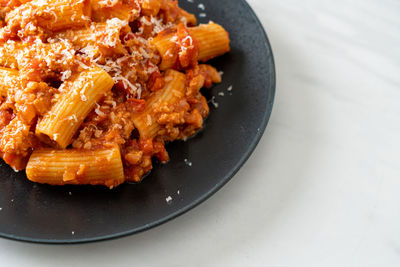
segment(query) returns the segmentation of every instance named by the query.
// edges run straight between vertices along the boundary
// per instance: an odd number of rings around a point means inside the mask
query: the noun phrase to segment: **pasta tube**
[[[154,39],[150,41],[150,43],[158,52],[161,56],[161,62],[159,66],[160,70],[166,70],[170,68],[175,65],[178,59],[178,49],[176,44],[173,40],[175,34],[170,32],[164,31],[158,34]]]
[[[104,185],[110,188],[115,187],[124,182],[124,174],[120,151],[118,145],[117,147],[94,150],[77,150],[73,149],[69,150],[40,149],[33,152],[27,164],[26,172],[28,179],[34,182],[50,184],[51,185],[63,185],[70,184],[77,185],[79,184]]]
[[[186,77],[184,74],[174,70],[168,70],[165,75],[165,86],[161,89],[155,92],[146,102],[146,107],[144,111],[133,116],[133,121],[136,128],[138,129],[141,139],[149,139],[154,138],[157,134],[161,127],[157,122],[157,118],[155,112],[156,108],[164,104],[171,105],[175,103],[185,95],[186,85],[185,87]]]
[[[208,24],[205,24],[195,27],[188,28],[189,34],[188,38],[192,38],[194,43],[198,46],[198,53],[197,60],[204,62],[216,57],[224,54],[230,51],[229,43],[230,43],[229,35],[223,27],[212,22]],[[162,70],[173,68],[177,64],[179,50],[177,42],[177,37],[175,33],[167,30],[167,31],[162,32],[149,43],[158,51],[162,58],[159,68]]]
[[[24,23],[21,17],[21,13],[25,16],[34,17],[36,20],[36,25],[51,31],[57,31],[70,28],[74,28],[84,26],[88,24],[91,10],[89,0],[76,1],[64,0],[33,0],[16,8],[7,14],[5,20],[11,29],[20,28],[24,28]]]
[[[211,22],[208,24],[202,24],[196,27],[190,28],[189,27],[189,31],[193,38],[197,41],[199,52],[198,56],[198,60],[204,62],[209,60],[213,58],[224,54],[230,51],[229,43],[230,43],[229,35],[225,29],[221,25]]]
[[[65,91],[60,95],[57,102],[47,114],[38,123],[36,129],[36,135],[43,140],[44,136],[48,136],[49,138],[57,143],[60,148],[65,148],[71,143],[71,139],[78,129],[81,124],[88,114],[94,107],[97,101],[106,93],[111,90],[114,84],[113,80],[107,72],[97,67],[84,71],[67,82],[63,86]],[[70,86],[70,88],[65,87]]]
[[[106,23],[94,23],[88,28],[64,31],[56,35],[58,38],[70,40],[74,46],[86,53],[95,56],[100,52],[106,56],[112,56],[116,54],[123,54],[127,52],[122,44],[120,39],[120,35],[124,32],[129,32],[130,30],[126,23],[124,23],[120,20],[116,19],[117,20],[110,20]],[[89,48],[92,51],[88,51]]]

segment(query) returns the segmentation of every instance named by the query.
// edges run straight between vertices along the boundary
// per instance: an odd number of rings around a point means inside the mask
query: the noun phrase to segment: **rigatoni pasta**
[[[219,25],[212,22],[208,24],[203,24],[199,26],[186,28],[187,33],[180,37],[182,33],[176,32],[166,31],[162,32],[149,42],[155,47],[162,57],[160,68],[162,71],[173,67],[180,63],[182,53],[186,52],[190,49],[194,50],[193,55],[197,61],[201,61],[204,62],[216,57],[224,54],[230,51],[230,47],[229,45],[230,41],[228,33]]]
[[[120,152],[118,147],[91,150],[56,150],[49,148],[35,150],[31,156],[26,169],[28,179],[35,182],[46,183],[53,185],[80,184],[101,185],[105,185],[112,188],[124,182],[124,175]]]
[[[75,49],[84,49],[87,47],[91,48],[93,56],[98,56],[102,54],[106,56],[121,55],[127,53],[125,48],[120,39],[120,36],[129,32],[130,30],[127,24],[120,20],[116,19],[117,20],[108,20],[107,22],[97,23],[92,23],[90,28],[73,29],[61,32],[55,35],[56,38],[63,39],[67,39],[71,42]],[[98,36],[98,38],[93,38],[93,36]],[[101,40],[100,44],[98,39]],[[89,52],[84,50],[82,51]]]
[[[198,43],[198,47],[199,51],[198,58],[199,61],[205,62],[211,59],[224,54],[230,51],[229,42],[230,44],[229,36],[225,29],[220,25],[219,25],[212,22],[208,24],[204,24],[189,29],[190,34]]]
[[[210,110],[206,99],[199,89],[221,82],[221,75],[213,66],[199,63],[229,52],[229,35],[222,26],[212,23],[196,26],[196,17],[180,8],[175,0],[21,0],[3,3],[0,15],[2,19],[0,33],[0,157],[15,170],[25,170],[29,181],[53,185],[103,185],[112,188],[126,182],[139,182],[152,168],[152,159],[156,158],[165,163],[170,159],[164,145],[175,140],[185,140],[200,130]]]
[[[86,70],[69,80],[62,85],[64,92],[60,94],[56,102],[52,108],[38,123],[36,127],[36,133],[40,139],[44,135],[55,141],[60,148],[66,148],[71,142],[73,136],[88,114],[95,106],[97,101],[113,87],[114,82],[107,72],[97,67]]]
[[[46,30],[57,31],[65,29],[81,27],[87,25],[90,21],[91,8],[90,7],[90,0],[68,1],[70,0],[32,0],[16,8],[8,13],[5,17],[5,21],[10,28],[14,31],[18,30],[17,35],[22,37],[23,36],[39,33],[40,28]],[[20,16],[25,16],[30,19],[28,22]]]
[[[168,106],[172,106],[176,104],[179,100],[185,96],[186,87],[185,89],[186,78],[184,74],[180,72],[173,70],[168,70],[165,74],[165,83],[164,87],[156,92],[147,99],[146,104],[146,109],[142,112],[138,112],[133,115],[133,122],[136,128],[138,129],[141,140],[153,139],[161,128],[161,125],[157,121],[157,114],[159,111],[160,107]]]

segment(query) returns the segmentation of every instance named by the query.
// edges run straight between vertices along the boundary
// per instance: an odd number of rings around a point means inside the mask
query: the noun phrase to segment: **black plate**
[[[260,23],[247,3],[242,0],[200,0],[207,7],[203,12],[198,6],[198,0],[193,3],[182,0],[179,4],[187,10],[196,14],[205,13],[207,17],[198,19],[204,23],[212,20],[223,25],[230,33],[232,52],[210,63],[224,71],[223,83],[204,91],[209,100],[214,95],[219,108],[212,107],[203,132],[186,142],[175,142],[167,146],[172,161],[165,165],[156,164],[151,174],[140,184],[125,184],[112,191],[102,187],[76,186],[55,187],[30,183],[26,178],[24,172],[14,173],[5,163],[1,162],[0,173],[0,236],[18,240],[47,243],[77,243],[95,241],[119,237],[139,232],[161,224],[191,209],[209,197],[225,184],[235,174],[248,158],[258,143],[267,124],[271,112],[275,90],[275,73],[273,57],[267,37]],[[234,89],[230,92],[226,91],[231,84]],[[218,92],[224,92],[225,97],[219,96]],[[168,204],[166,200],[170,195],[172,199]],[[185,158],[192,163],[191,168],[189,162],[185,163]]]

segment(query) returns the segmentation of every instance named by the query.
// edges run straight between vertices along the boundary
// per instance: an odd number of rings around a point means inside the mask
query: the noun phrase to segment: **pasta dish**
[[[203,121],[209,114],[208,104],[200,89],[221,82],[221,76],[215,68],[203,63],[230,51],[229,36],[223,27],[213,22],[197,25],[196,17],[177,6],[177,1],[168,0],[0,0],[0,154],[3,160],[16,171],[26,169],[27,178],[34,182],[56,185],[77,184],[103,185],[112,188],[126,182],[140,182],[143,176],[151,170],[153,157],[164,163],[170,159],[164,145],[175,140],[185,140],[203,128]]]

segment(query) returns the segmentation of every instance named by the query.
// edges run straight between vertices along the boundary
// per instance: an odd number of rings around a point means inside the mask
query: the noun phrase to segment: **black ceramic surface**
[[[245,162],[259,141],[266,126],[271,112],[275,90],[275,72],[272,54],[268,40],[261,25],[247,3],[242,0],[200,0],[207,7],[204,11],[198,8],[199,1],[190,2],[183,0],[179,4],[187,10],[196,14],[205,13],[207,17],[198,19],[202,24],[211,20],[224,26],[230,32],[232,52],[212,61],[213,65],[224,72],[222,83],[204,92],[208,99],[215,98],[219,108],[215,108],[210,102],[211,113],[202,132],[187,142],[176,142],[168,145],[171,161],[165,165],[155,164],[153,171],[139,184],[125,184],[114,190],[109,190],[103,187],[76,186],[56,187],[31,183],[26,179],[25,172],[15,173],[2,160],[0,166],[0,236],[25,241],[49,243],[77,243],[101,240],[118,237],[142,231],[163,223],[189,210],[209,197],[225,184]],[[168,204],[166,199],[169,195],[173,199]],[[231,92],[227,90],[231,84],[233,88]],[[224,97],[220,96],[218,92],[224,92]],[[189,167],[185,159],[193,164]]]

